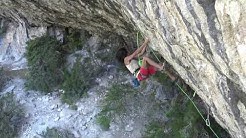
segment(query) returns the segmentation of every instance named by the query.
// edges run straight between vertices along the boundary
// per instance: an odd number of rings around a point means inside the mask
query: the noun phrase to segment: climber
[[[146,79],[151,75],[155,74],[157,70],[160,71],[162,71],[164,67],[164,62],[163,64],[159,64],[153,61],[153,60],[146,56],[143,56],[142,61],[142,65],[140,66],[137,59],[139,56],[143,55],[145,51],[148,44],[149,40],[147,37],[144,42],[141,47],[140,47],[131,54],[130,55],[125,47],[119,49],[116,54],[116,58],[121,62],[124,63],[127,68],[136,78],[133,79],[133,85],[134,87],[138,87],[140,85],[140,81],[142,81]]]

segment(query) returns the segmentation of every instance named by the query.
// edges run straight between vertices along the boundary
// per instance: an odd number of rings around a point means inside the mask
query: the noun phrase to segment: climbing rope
[[[219,138],[219,137],[212,128],[210,124],[209,115],[209,109],[208,111],[206,120],[205,118],[202,114],[200,110],[198,108],[194,102],[187,93],[183,90],[181,86],[176,82],[175,85],[180,89],[183,94],[185,94],[185,95],[191,102],[197,111],[204,121],[207,127],[209,127],[209,128],[217,138]],[[158,62],[162,62],[160,60],[155,53],[152,48],[150,48],[152,53],[153,53],[155,57],[158,61]],[[137,43],[139,49],[138,37],[139,31],[137,34]],[[193,97],[194,98],[196,94],[196,92],[194,92]],[[167,42],[166,40],[167,44],[171,45]],[[140,61],[139,59],[139,55],[138,58],[139,62]]]
[[[152,48],[150,48],[152,53],[153,53],[156,58],[158,61],[158,62],[162,62],[160,60],[155,53]]]
[[[140,67],[142,65],[142,61],[139,57],[139,53],[138,56],[138,63]],[[139,50],[139,32],[137,32],[137,44]]]
[[[202,118],[206,124],[206,126],[208,126],[213,133],[217,138],[219,138],[219,137],[212,128],[210,124],[209,118],[209,114],[208,112],[206,120],[205,118],[202,114],[200,110],[198,108],[194,102],[190,97],[182,88],[178,83],[175,83],[177,87],[181,90],[181,93],[182,91],[191,102],[199,114]]]
[[[160,63],[161,62],[159,58],[157,56],[152,48],[150,48],[151,52],[153,53],[155,57],[158,61]],[[137,45],[139,49],[139,32],[137,32]],[[138,57],[138,62],[141,67],[142,61],[139,57],[139,54]]]

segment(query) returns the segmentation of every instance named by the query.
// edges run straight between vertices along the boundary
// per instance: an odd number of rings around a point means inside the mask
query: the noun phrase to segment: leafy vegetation
[[[3,88],[8,80],[8,78],[4,73],[4,72],[3,68],[0,68],[0,77],[1,75],[0,80],[0,90],[1,92]]]
[[[108,130],[110,126],[111,118],[110,120],[109,116],[103,115],[99,115],[97,118],[96,122],[100,125],[103,130]]]
[[[7,25],[6,24],[2,24],[4,25],[0,27],[0,37],[4,35],[7,31]]]
[[[165,125],[161,124],[161,122],[154,121],[150,123],[146,128],[145,134],[144,138],[164,138],[164,136],[166,136],[164,132],[165,127],[163,126]]]
[[[135,91],[130,87],[132,86],[126,85],[118,85],[114,84],[109,90],[109,91],[106,95],[104,101],[104,106],[103,104],[102,112],[106,112],[113,111],[117,112],[119,114],[123,112],[124,112],[125,108],[126,95],[133,94],[134,94]]]
[[[89,34],[85,31],[82,33],[81,30],[73,30],[75,29],[71,30],[71,32],[67,32],[67,36],[65,37],[66,41],[64,45],[62,46],[65,51],[69,53],[72,53],[78,50],[81,50],[83,47],[85,43],[86,39],[87,38]]]
[[[49,92],[56,88],[60,88],[64,90],[64,92],[62,95],[62,100],[67,103],[72,105],[76,101],[83,96],[90,86],[90,82],[93,76],[97,75],[99,68],[91,68],[91,59],[83,59],[83,64],[78,60],[82,59],[78,57],[76,62],[71,70],[66,69],[64,62],[65,62],[65,53],[67,52],[69,53],[81,49],[84,44],[85,39],[86,32],[83,36],[79,31],[75,31],[67,34],[69,35],[66,38],[66,43],[63,45],[57,40],[55,38],[48,36],[44,36],[35,39],[28,42],[26,57],[28,61],[29,73],[27,78],[26,87],[29,89],[36,90],[44,92]]]
[[[27,51],[26,56],[28,63],[29,71],[29,75],[27,80],[26,85],[28,89],[37,90],[45,92],[48,92],[52,90],[60,84],[62,80],[62,66],[64,62],[64,57],[62,53],[61,45],[58,40],[52,37],[48,36],[42,36],[42,37],[31,40],[27,43]]]
[[[168,136],[180,138],[185,137],[197,137],[198,135],[198,124],[203,121],[201,117],[200,117],[192,103],[186,99],[181,99],[183,100],[179,101],[180,103],[177,102],[167,114],[167,118],[168,116],[171,120],[168,124],[172,129],[172,130],[168,135]]]
[[[200,137],[205,134],[210,137],[215,137],[211,130],[207,127],[205,123],[191,102],[186,98],[181,95],[179,95],[173,103],[174,103],[172,107],[170,108],[169,112],[166,113],[166,116],[170,119],[169,121],[165,123],[161,123],[157,121],[154,121],[147,125],[144,137],[149,138],[161,138],[165,137],[176,138],[185,138],[196,137]],[[220,137],[229,137],[229,134],[223,129],[211,118],[211,124],[212,128],[216,131],[216,134]]]
[[[210,118],[210,125],[213,130],[215,130],[215,131],[218,136],[218,137],[223,138],[230,138],[229,133],[224,129],[216,122],[214,118]],[[216,137],[208,127],[204,124],[203,123],[204,129],[208,132],[208,136],[209,134],[212,138],[216,138]]]
[[[109,90],[104,99],[101,113],[98,115],[97,119],[97,123],[102,126],[103,130],[107,130],[110,126],[111,119],[115,116],[113,115],[122,114],[126,109],[126,104],[127,95],[130,95],[135,93],[135,92],[132,88],[131,90],[131,86],[127,85],[121,85],[113,84],[111,88]]]
[[[62,89],[64,90],[62,97],[63,102],[65,102],[71,105],[84,95],[87,90],[89,89],[90,85],[90,80],[92,75],[86,67],[80,62],[80,58],[77,58],[77,59],[71,71],[65,71],[64,77],[64,81],[62,85]]]
[[[24,118],[24,111],[23,109],[15,100],[12,93],[8,93],[0,98],[0,110],[1,108],[0,117],[0,137],[3,138],[13,138],[18,136],[18,133],[21,128]]]
[[[177,138],[182,138],[197,137],[198,135],[198,125],[202,120],[197,112],[191,103],[185,99],[181,99],[181,101],[176,100],[174,105],[171,109],[166,115],[170,118],[170,121],[166,123],[161,123],[156,121],[152,122],[148,125],[146,129],[145,136],[143,137],[150,138],[160,138],[164,137]],[[171,128],[171,130],[166,132],[163,131],[167,128]]]
[[[173,87],[172,86],[172,82],[166,74],[161,72],[156,72],[155,76],[154,74],[153,77],[153,78],[159,82],[161,84],[169,88]]]
[[[41,136],[44,138],[75,138],[75,137],[72,133],[67,130],[63,130],[55,128],[50,128],[52,129],[48,128],[47,127],[46,132],[43,132]]]

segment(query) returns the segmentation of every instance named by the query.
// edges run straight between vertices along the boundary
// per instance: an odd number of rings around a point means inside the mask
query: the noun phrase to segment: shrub
[[[218,137],[223,138],[230,138],[230,136],[228,132],[224,129],[216,122],[214,118],[210,118],[209,121],[210,119],[210,124],[211,128],[215,131],[218,136]],[[203,125],[204,128],[212,138],[215,138],[216,137],[212,132],[206,125],[204,122]]]
[[[144,138],[163,138],[167,135],[164,133],[165,126],[164,128],[164,125],[159,122],[155,121],[151,122],[150,124],[148,124],[146,129]]]
[[[202,119],[191,102],[184,98],[180,98],[180,101],[177,100],[174,105],[171,109],[167,114],[167,118],[168,117],[171,119],[169,123],[168,122],[168,126],[170,126],[172,130],[168,135],[172,137],[197,137],[198,133],[198,124],[203,121]]]
[[[2,90],[9,78],[5,75],[3,68],[0,68],[0,77],[1,75],[0,80],[0,91],[2,91]]]
[[[153,77],[153,78],[159,82],[161,84],[169,88],[173,87],[172,86],[172,82],[166,74],[161,72],[156,72],[155,76],[154,74]]]
[[[64,81],[62,85],[62,89],[64,90],[62,97],[63,102],[67,103],[71,105],[84,95],[87,91],[89,89],[90,85],[91,74],[88,71],[85,66],[80,63],[80,59],[78,57],[71,71],[65,71],[64,77]]]
[[[102,110],[102,112],[106,112],[113,111],[117,112],[119,114],[123,112],[124,112],[125,108],[126,96],[128,94],[133,94],[135,91],[130,87],[132,86],[126,85],[119,85],[113,84],[109,91],[106,95],[104,100],[104,104]]]
[[[72,133],[67,130],[64,130],[56,128],[50,128],[52,129],[48,128],[47,127],[46,132],[43,132],[41,136],[44,138],[75,138],[75,137]]]
[[[64,50],[69,53],[72,53],[78,50],[81,50],[83,47],[85,43],[87,38],[89,37],[89,33],[86,31],[80,30],[76,30],[72,29],[71,32],[67,31],[67,33],[65,37],[65,44],[63,46]]]
[[[126,110],[126,105],[127,95],[130,95],[135,93],[135,91],[128,85],[119,85],[113,84],[106,95],[104,100],[103,103],[102,110],[98,116],[97,118],[97,122],[100,126],[101,124],[102,129],[107,130],[110,126],[111,118],[115,117],[114,116],[114,115],[121,114]]]
[[[0,137],[3,138],[10,138],[17,137],[18,135],[18,133],[21,128],[23,122],[24,116],[24,111],[22,107],[15,101],[12,93],[7,93],[7,94],[1,97],[0,100],[0,110],[1,108],[0,117]]]
[[[29,71],[29,75],[27,80],[26,85],[28,89],[37,90],[45,92],[49,92],[50,91],[59,84],[60,84],[62,80],[61,69],[64,62],[63,54],[61,53],[62,49],[61,50],[61,45],[58,40],[49,36],[44,36],[28,41],[27,45],[26,56],[28,63]]]
[[[92,87],[94,78],[97,77],[100,72],[102,68],[101,66],[96,66],[92,65],[92,59],[88,58],[84,58],[82,61],[82,58],[78,56],[75,63],[74,64],[72,69],[70,70],[66,70],[64,74],[64,80],[62,86],[63,91],[64,89],[64,93],[62,96],[62,100],[70,105],[77,101],[77,100],[87,94],[88,89]]]
[[[194,107],[191,103],[192,102],[185,100],[187,99],[181,99],[181,101],[176,100],[174,105],[167,114],[167,117],[171,118],[170,119],[170,121],[166,123],[162,123],[157,121],[154,121],[148,124],[144,135],[145,138],[156,138],[169,137],[180,138],[193,137],[197,137],[198,135],[198,123],[203,120],[201,118]],[[167,128],[170,128],[170,131],[165,132],[164,130]]]
[[[6,21],[3,23],[3,26],[0,26],[0,37],[1,37],[6,33],[8,28],[7,29],[7,24],[5,23]]]
[[[109,129],[111,120],[108,116],[104,115],[99,115],[96,120],[97,123],[101,126],[103,130],[108,130]]]

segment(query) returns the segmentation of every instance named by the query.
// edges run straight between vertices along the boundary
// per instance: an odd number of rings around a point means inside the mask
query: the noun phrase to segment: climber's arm
[[[130,60],[141,55],[145,52],[147,45],[149,41],[149,40],[150,39],[146,38],[144,43],[143,43],[141,47],[140,47],[131,54],[132,55],[127,56],[129,59]]]
[[[143,43],[141,47],[142,47],[140,54],[139,52],[137,56],[140,56],[144,54],[146,50],[146,48],[148,45],[149,40],[150,39],[146,38],[144,43]]]
[[[141,47],[140,47],[136,50],[130,55],[126,57],[125,56],[124,62],[127,66],[128,65],[132,59],[137,57],[143,55],[144,51],[145,52],[147,45],[149,41],[149,40],[150,39],[146,38],[144,43],[143,43]]]

